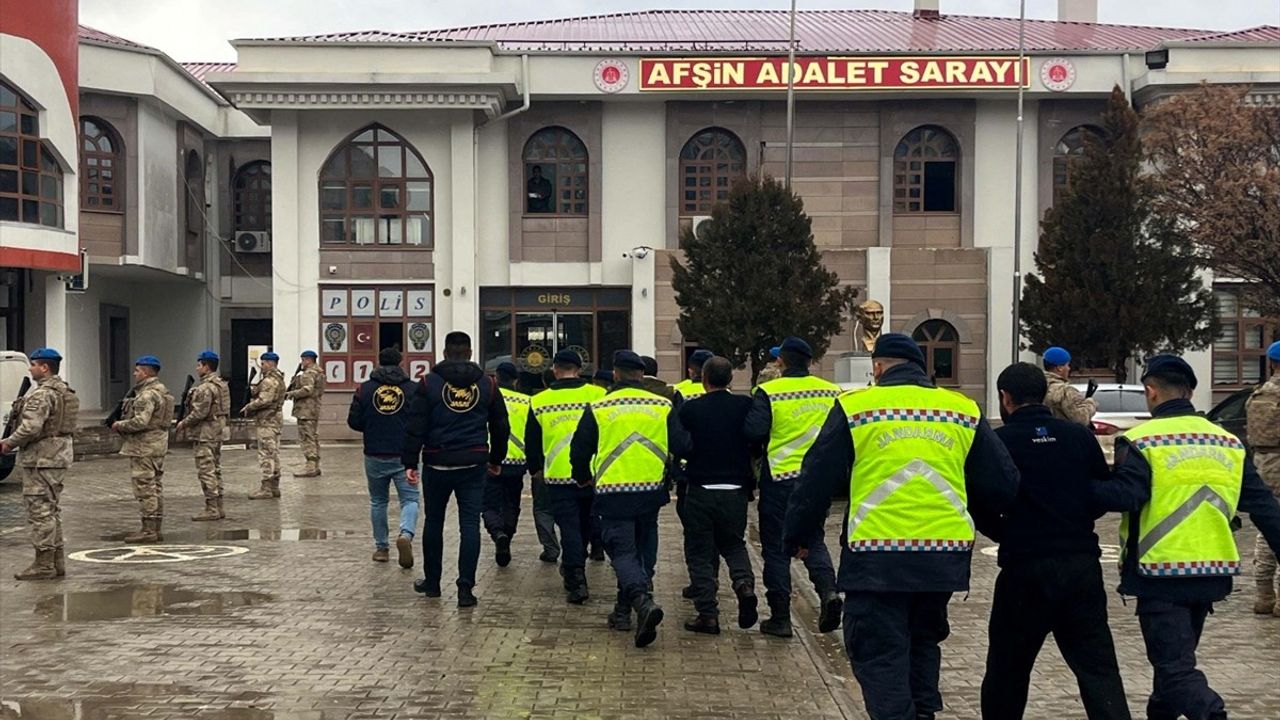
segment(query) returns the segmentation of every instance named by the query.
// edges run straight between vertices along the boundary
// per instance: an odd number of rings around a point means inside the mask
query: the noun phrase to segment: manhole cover
[[[247,553],[249,548],[234,546],[206,545],[145,545],[147,546],[103,548],[76,552],[68,555],[70,559],[87,562],[132,564],[141,563],[169,563],[228,557]]]

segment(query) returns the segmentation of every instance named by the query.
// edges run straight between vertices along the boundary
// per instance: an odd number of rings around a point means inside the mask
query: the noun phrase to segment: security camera
[[[632,256],[637,259],[643,259],[647,257],[652,248],[645,246],[640,246],[632,250]]]

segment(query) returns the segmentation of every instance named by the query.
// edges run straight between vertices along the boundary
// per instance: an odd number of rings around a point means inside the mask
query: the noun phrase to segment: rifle
[[[303,371],[303,367],[302,363],[299,363],[296,369],[294,374],[291,379],[289,386],[287,387],[287,391],[292,391],[296,389],[299,374]]]
[[[25,376],[23,380],[7,418],[4,427],[4,432],[0,437],[9,437],[15,429],[16,426],[22,399],[29,390],[32,384],[30,376]]]
[[[187,375],[182,395],[175,416],[177,422],[181,422],[184,418],[189,408],[190,395],[194,382],[194,378],[191,374]]]
[[[246,390],[245,399],[242,407],[249,404],[252,397],[252,387],[254,379],[257,374],[257,366],[251,366],[249,372],[246,384]],[[243,413],[240,414],[243,418]]]
[[[103,420],[103,426],[110,427],[116,422],[121,420],[123,415],[125,402],[135,396],[135,390],[131,389],[122,399],[108,416]]]

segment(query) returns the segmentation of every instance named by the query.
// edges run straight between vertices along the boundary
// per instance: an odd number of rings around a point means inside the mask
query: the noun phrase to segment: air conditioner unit
[[[700,226],[712,220],[712,216],[693,216],[691,219],[692,230],[695,236],[698,235]]]
[[[266,231],[243,231],[235,234],[235,251],[239,253],[251,254],[256,253],[271,253],[272,246],[270,232]]]

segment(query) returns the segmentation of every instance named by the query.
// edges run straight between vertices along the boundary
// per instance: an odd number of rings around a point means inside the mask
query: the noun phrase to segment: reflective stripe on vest
[[[542,441],[544,456],[544,481],[549,485],[573,485],[569,448],[581,416],[592,401],[601,397],[605,391],[597,386],[586,384],[575,388],[548,389],[530,398],[530,410],[537,419],[542,431]]]
[[[977,405],[963,394],[947,390],[904,385],[884,387],[871,387],[842,394],[838,401],[847,419],[854,447],[854,465],[851,476],[847,542],[853,552],[969,552],[975,539],[974,523],[968,512],[964,468],[981,417]]]
[[[511,429],[506,457],[503,461],[503,465],[524,465],[527,459],[524,438],[528,415],[530,411],[530,397],[517,391],[505,388],[500,388],[508,414]]]
[[[685,379],[673,387],[674,391],[680,394],[685,401],[691,400],[705,394],[705,389],[701,381],[695,381],[691,379]]]
[[[669,400],[637,388],[621,388],[590,404],[599,429],[599,440],[592,466],[597,493],[602,494],[657,490],[663,487],[668,454],[667,421],[673,405]]]
[[[767,456],[771,476],[774,481],[788,480],[798,476],[805,456],[812,446],[840,391],[834,384],[813,376],[782,377],[761,384],[759,388],[769,398],[772,420]]]
[[[1235,575],[1240,573],[1239,553],[1229,525],[1235,514],[1242,487],[1245,450],[1240,440],[1201,416],[1190,415],[1153,419],[1134,428],[1123,435],[1151,467],[1151,498],[1137,514],[1137,571],[1145,577],[1170,577]],[[1134,514],[1128,513],[1122,519],[1122,563],[1128,554]]]

